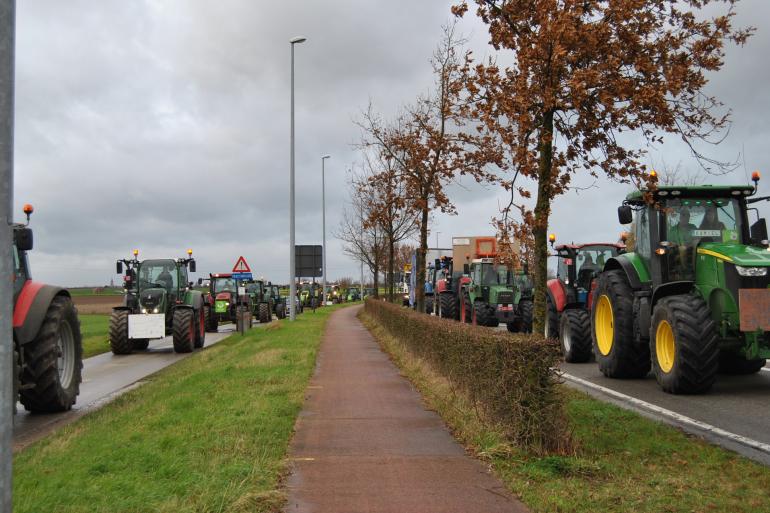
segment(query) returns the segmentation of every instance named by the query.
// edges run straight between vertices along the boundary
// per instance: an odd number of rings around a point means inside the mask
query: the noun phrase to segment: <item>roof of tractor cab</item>
[[[209,275],[212,278],[231,278],[233,274],[229,273],[213,273]]]
[[[720,197],[747,197],[755,192],[754,186],[747,184],[745,185],[711,185],[689,186],[659,186],[653,193],[656,198],[663,197],[713,198]],[[643,194],[651,191],[645,189],[627,194],[626,201],[632,203],[641,203],[643,200]]]
[[[615,247],[619,249],[624,249],[626,246],[620,243],[604,242],[589,242],[591,243],[574,244],[576,243],[568,244],[564,244],[556,246],[555,248],[557,251],[561,249],[574,249],[578,250],[584,248],[594,246],[610,246]]]

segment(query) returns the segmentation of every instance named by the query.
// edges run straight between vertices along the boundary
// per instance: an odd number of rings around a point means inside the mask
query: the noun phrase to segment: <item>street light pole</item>
[[[305,42],[307,38],[301,37],[296,37],[290,40],[291,50],[291,101],[290,168],[290,272],[290,321],[296,320],[296,280],[295,276],[296,272],[295,249],[295,126],[294,103],[294,45]]]
[[[326,159],[330,158],[330,155],[325,155],[321,157],[322,167],[322,231],[323,235],[322,246],[322,294],[324,306],[326,303],[328,298],[326,296],[326,279],[327,275],[326,268],[327,268],[326,255],[325,220],[325,169],[324,165]]]
[[[438,250],[439,246],[439,234],[442,233],[437,231],[436,234],[436,247]]]
[[[13,147],[14,125],[14,73],[15,51],[15,0],[0,0],[0,7],[0,513],[12,512],[12,444],[14,405],[16,401],[13,384],[13,348],[12,325],[13,303],[13,252],[12,248],[13,198]]]

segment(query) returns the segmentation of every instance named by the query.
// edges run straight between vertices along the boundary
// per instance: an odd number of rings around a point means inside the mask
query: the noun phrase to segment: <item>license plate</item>
[[[500,311],[511,311],[513,310],[512,306],[502,305],[499,308]]]
[[[163,338],[165,335],[165,314],[133,314],[128,316],[128,333],[130,339],[152,339]]]
[[[743,332],[753,332],[759,330],[770,331],[770,289],[739,289],[740,330]]]

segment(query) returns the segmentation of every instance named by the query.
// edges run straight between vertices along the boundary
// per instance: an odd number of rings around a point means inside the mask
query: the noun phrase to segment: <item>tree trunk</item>
[[[373,278],[374,296],[377,300],[379,297],[379,279],[380,267],[378,263],[376,263],[373,269]]]
[[[544,322],[546,315],[546,296],[544,292],[547,288],[547,260],[548,256],[547,235],[552,189],[551,181],[552,173],[553,123],[553,112],[549,111],[544,114],[543,125],[539,131],[538,150],[539,155],[538,188],[535,210],[535,224],[533,228],[535,260],[535,272],[534,289],[536,293],[534,298],[533,333],[544,333]]]
[[[425,204],[421,211],[420,232],[420,241],[416,256],[416,269],[411,270],[415,275],[415,296],[416,310],[419,312],[425,312],[425,285],[426,275],[426,256],[428,244],[428,224],[429,212],[426,199]]]
[[[391,233],[388,238],[388,279],[389,301],[394,302],[395,295],[394,286],[394,270],[395,266],[394,257],[395,244],[393,235]]]

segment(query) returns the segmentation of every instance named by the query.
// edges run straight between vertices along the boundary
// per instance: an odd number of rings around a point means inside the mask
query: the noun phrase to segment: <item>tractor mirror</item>
[[[758,242],[768,240],[768,234],[766,222],[765,218],[761,218],[753,224],[750,228],[750,237],[754,242]]]
[[[18,250],[23,251],[28,251],[32,250],[33,246],[33,234],[31,229],[27,228],[20,228],[15,231],[15,244]]]
[[[470,267],[467,263],[463,265],[463,273],[466,274],[470,274]]]
[[[190,272],[196,272],[196,264],[195,260],[191,259],[189,263],[189,268]]]
[[[618,217],[619,223],[623,225],[632,223],[633,219],[633,216],[631,207],[627,205],[623,205],[618,208]]]
[[[116,265],[116,273],[118,274],[122,274],[123,272],[123,263],[120,261],[118,261]]]

